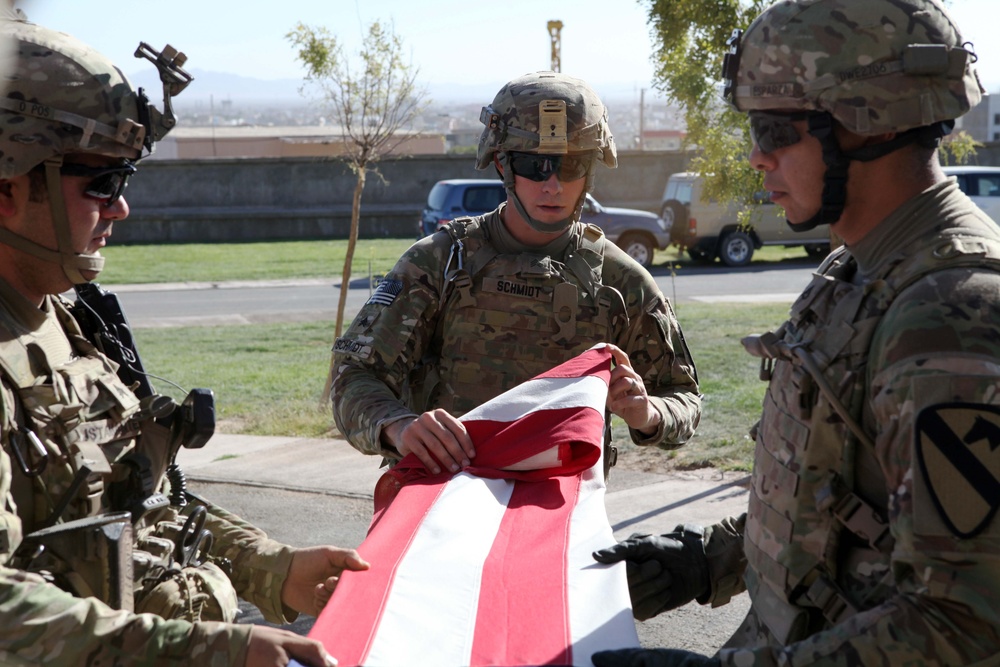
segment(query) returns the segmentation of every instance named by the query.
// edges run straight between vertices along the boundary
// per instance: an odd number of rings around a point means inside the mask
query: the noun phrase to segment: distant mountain
[[[194,80],[178,99],[177,104],[185,107],[224,103],[228,100],[236,103],[302,104],[307,101],[299,94],[302,79],[281,79],[269,80],[198,69],[190,69]],[[471,103],[484,104],[489,102],[505,82],[497,81],[485,81],[481,83],[442,83],[426,84],[429,96],[433,102]],[[590,82],[605,100],[638,99],[640,86],[632,83],[606,82]],[[133,85],[145,88],[151,100],[159,107],[161,83],[152,67],[128,75]],[[651,90],[647,90],[647,100],[652,96]]]

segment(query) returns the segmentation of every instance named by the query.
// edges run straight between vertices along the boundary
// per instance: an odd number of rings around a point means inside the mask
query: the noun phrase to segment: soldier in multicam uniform
[[[743,34],[735,33],[725,65],[726,96],[734,108],[748,113],[754,144],[749,160],[796,231],[828,222],[847,245],[827,258],[778,331],[743,340],[749,352],[762,359],[762,377],[770,380],[759,425],[748,513],[739,519],[707,528],[680,525],[671,535],[633,537],[594,556],[604,562],[627,561],[637,614],[647,617],[690,601],[721,604],[745,585],[753,605],[745,622],[713,658],[675,649],[637,650],[594,655],[595,666],[796,665],[1000,665],[1000,658],[1000,356],[1000,231],[941,171],[936,147],[958,118],[978,102],[982,92],[972,66],[976,57],[937,0],[782,0],[763,12]]]
[[[592,189],[597,163],[616,168],[617,156],[604,105],[586,82],[558,73],[539,71],[506,83],[480,117],[485,126],[478,148],[477,168],[497,167],[509,198],[490,214],[454,220],[447,228],[417,242],[400,259],[334,347],[332,394],[336,425],[357,450],[395,460],[412,452],[436,473],[440,464],[457,471],[475,457],[474,447],[457,417],[514,386],[602,342],[612,344],[617,365],[612,374],[608,408],[627,422],[634,443],[674,448],[692,436],[701,412],[694,365],[671,307],[647,271],[606,239],[600,229],[579,221],[586,192]]]
[[[368,567],[353,550],[324,547],[295,549],[270,540],[261,530],[185,492],[176,473],[165,482],[166,453],[175,439],[162,420],[176,404],[161,395],[140,400],[116,375],[117,366],[87,341],[60,293],[95,278],[104,263],[100,253],[114,221],[125,219],[129,208],[121,195],[138,159],[175,124],[169,101],[186,83],[182,56],[168,47],[161,55],[141,45],[160,70],[165,92],[165,113],[150,105],[141,90],[137,94],[111,62],[70,36],[27,23],[20,14],[5,10],[0,18],[0,298],[0,631],[0,663],[7,665],[285,665],[293,657],[310,666],[334,664],[319,643],[277,628],[234,624],[238,593],[258,606],[269,621],[286,623],[300,612],[317,614],[343,570]]]

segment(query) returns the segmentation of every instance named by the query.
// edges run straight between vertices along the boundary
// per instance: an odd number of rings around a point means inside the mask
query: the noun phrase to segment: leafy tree
[[[415,83],[419,70],[404,54],[403,42],[390,26],[374,21],[370,26],[355,59],[345,57],[341,43],[324,27],[313,27],[300,23],[285,36],[297,51],[297,58],[305,66],[307,73],[301,91],[304,95],[316,98],[344,132],[346,151],[342,158],[356,175],[349,240],[343,271],[335,331],[337,337],[341,332],[353,257],[358,237],[362,194],[368,173],[384,179],[378,169],[379,160],[409,138],[401,129],[410,125],[423,109],[426,90]]]
[[[358,237],[362,194],[369,172],[385,181],[378,169],[378,162],[408,138],[401,130],[410,125],[422,110],[426,91],[416,83],[419,70],[404,54],[403,42],[391,27],[376,21],[371,24],[355,58],[345,57],[341,43],[324,27],[311,27],[300,22],[285,36],[297,51],[297,57],[307,71],[301,94],[316,98],[343,130],[347,150],[342,157],[356,176],[349,239],[343,268],[335,328],[335,338],[341,335],[354,254]],[[321,401],[328,401],[331,385],[329,376]]]
[[[721,100],[722,61],[728,48],[726,43],[735,28],[746,29],[757,15],[771,4],[771,0],[646,0],[649,6],[648,16],[655,45],[654,61],[656,65],[655,86],[683,109],[687,130],[687,143],[698,149],[690,168],[705,177],[704,196],[722,201],[752,202],[752,194],[762,189],[762,175],[752,169],[746,158],[750,148],[749,127],[745,114],[733,111]],[[942,161],[966,162],[975,152],[976,142],[964,132],[959,132],[943,144]]]
[[[723,58],[727,48],[726,43],[734,28],[746,28],[757,14],[770,4],[768,0],[686,0],[650,0],[648,16],[654,42],[655,86],[682,108],[687,128],[687,144],[698,148],[689,168],[705,177],[704,196],[722,201],[750,201],[753,193],[760,190],[762,179],[748,164],[746,158],[749,148],[748,122],[744,114],[732,111],[722,101],[720,84]]]

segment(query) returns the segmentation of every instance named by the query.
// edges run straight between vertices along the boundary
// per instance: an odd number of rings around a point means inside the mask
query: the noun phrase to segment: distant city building
[[[638,149],[648,151],[678,151],[682,149],[684,140],[686,136],[686,132],[679,130],[664,130],[644,129],[640,135]]]
[[[968,113],[959,119],[958,126],[976,140],[983,143],[1000,142],[1000,95],[989,95],[984,96],[981,102]]]
[[[188,159],[250,157],[257,158],[300,157],[335,157],[347,153],[347,143],[341,128],[325,126],[223,126],[177,127],[163,140],[158,143],[153,159]],[[389,153],[399,155],[430,155],[446,153],[446,140],[442,133],[399,133],[400,140]]]

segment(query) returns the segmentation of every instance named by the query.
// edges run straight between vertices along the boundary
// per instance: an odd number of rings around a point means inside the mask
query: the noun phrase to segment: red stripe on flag
[[[517,482],[490,554],[484,565],[479,605],[471,665],[572,665],[572,654],[566,576],[570,523],[580,484],[579,475],[536,482]]]
[[[360,555],[372,565],[368,571],[350,572],[350,576],[341,577],[334,596],[318,617],[308,636],[321,637],[324,644],[342,666],[363,664],[370,650],[389,596],[396,571],[405,557],[422,521],[445,487],[438,477],[425,481],[411,484],[401,491],[402,500],[393,504],[393,522],[382,522],[379,531],[372,531],[357,549]],[[351,623],[349,618],[363,619],[362,623]],[[340,602],[349,602],[349,608]]]
[[[482,477],[524,480],[539,480],[558,475],[573,475],[589,468],[600,458],[604,421],[604,415],[588,408],[563,408],[535,412],[513,422],[500,422],[488,420],[463,422],[477,449],[477,456],[467,471]],[[544,448],[562,444],[571,445],[572,458],[556,468],[514,472],[500,469],[536,454]]]

